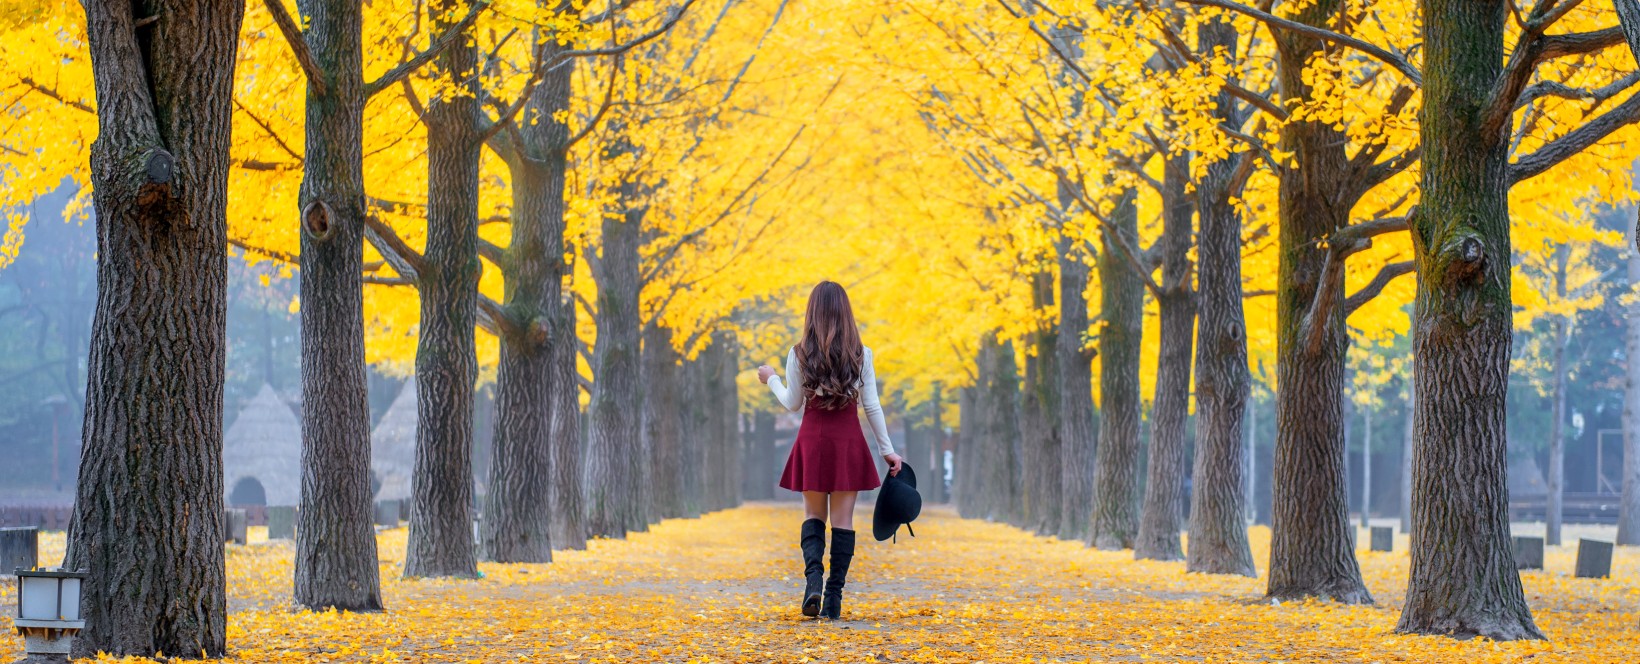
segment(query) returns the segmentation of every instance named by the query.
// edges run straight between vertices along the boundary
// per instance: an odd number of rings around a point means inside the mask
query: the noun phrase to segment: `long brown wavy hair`
[[[840,284],[824,280],[812,290],[808,303],[802,339],[794,349],[802,374],[803,393],[808,406],[827,410],[836,410],[851,407],[858,400],[864,361],[864,350],[847,293]]]

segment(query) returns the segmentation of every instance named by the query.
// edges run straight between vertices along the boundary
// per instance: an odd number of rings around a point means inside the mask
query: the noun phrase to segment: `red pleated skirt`
[[[811,407],[805,408],[800,428],[779,484],[784,489],[800,492],[809,491],[824,492],[873,490],[880,486],[872,450],[862,430],[856,407],[851,404],[843,409],[827,410]]]

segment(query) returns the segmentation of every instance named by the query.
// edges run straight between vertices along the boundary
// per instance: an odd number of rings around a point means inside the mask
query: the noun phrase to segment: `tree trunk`
[[[365,97],[362,77],[361,10],[359,3],[342,0],[303,0],[298,4],[309,23],[305,39],[328,78],[322,89],[310,80],[306,104],[306,150],[301,195],[301,254],[300,284],[303,402],[302,499],[298,517],[294,601],[310,609],[375,610],[382,609],[370,479],[370,421],[363,342],[362,269],[364,204],[362,130]]]
[[[1018,457],[1015,452],[1020,436],[1018,409],[1018,374],[1013,342],[999,342],[992,336],[985,341],[990,350],[984,355],[992,365],[985,388],[984,400],[986,443],[983,448],[981,466],[984,476],[986,504],[984,513],[989,520],[1016,523],[1018,514]]]
[[[1370,528],[1370,515],[1372,492],[1372,476],[1371,459],[1373,411],[1370,406],[1362,409],[1363,427],[1363,446],[1361,458],[1362,470],[1362,500],[1360,516],[1361,528]]]
[[[1163,180],[1164,235],[1162,239],[1163,281],[1159,304],[1160,329],[1157,377],[1153,404],[1147,478],[1139,532],[1134,543],[1135,558],[1168,561],[1184,559],[1180,538],[1186,466],[1186,421],[1188,417],[1195,328],[1195,295],[1192,291],[1190,253],[1194,208],[1185,190],[1190,164],[1187,156],[1169,157]]]
[[[1024,466],[1024,490],[1031,495],[1032,520],[1026,526],[1038,534],[1051,536],[1059,534],[1061,524],[1063,464],[1060,413],[1060,397],[1061,383],[1058,344],[1059,335],[1056,327],[1041,330],[1036,334],[1035,375],[1027,380],[1027,399],[1035,401],[1033,417],[1036,421],[1036,458]],[[1043,305],[1052,305],[1054,284],[1051,273],[1045,275],[1042,291]]]
[[[747,476],[750,480],[753,490],[748,497],[755,500],[773,500],[778,472],[774,455],[776,436],[776,425],[775,414],[771,412],[757,412],[754,416],[754,442],[753,453],[750,458],[750,468]]]
[[[555,390],[575,390],[573,385],[555,385],[555,344],[575,344],[574,329],[563,320],[562,278],[565,272],[564,224],[569,128],[556,119],[570,107],[572,66],[566,64],[551,68],[532,92],[530,101],[516,124],[520,144],[511,144],[510,131],[496,134],[511,174],[513,205],[510,242],[504,261],[505,292],[503,306],[507,326],[501,333],[496,394],[496,428],[482,536],[485,558],[498,562],[551,562],[550,510],[541,508],[550,500],[549,478]],[[550,35],[540,37],[542,62],[553,62],[565,48]]]
[[[1400,498],[1400,526],[1403,533],[1410,533],[1412,528],[1412,502],[1414,446],[1415,436],[1415,388],[1408,384],[1408,397],[1405,409],[1405,424],[1401,467]]]
[[[473,474],[472,470],[474,386],[477,370],[475,332],[480,265],[477,250],[477,216],[481,146],[478,133],[477,48],[463,35],[438,56],[434,77],[451,84],[454,93],[430,98],[424,122],[428,130],[428,209],[425,260],[416,285],[420,299],[416,376],[418,416],[412,506],[404,573],[408,577],[476,577],[476,557],[472,540]],[[465,4],[463,0],[441,0],[432,13],[436,16],[451,16]],[[453,22],[435,18],[435,32],[442,34]]]
[[[560,315],[557,320],[563,331],[557,334],[565,342],[551,344],[549,363],[552,369],[550,398],[552,402],[551,431],[548,447],[550,483],[547,488],[550,510],[548,529],[551,547],[559,550],[582,550],[586,549],[587,533],[581,480],[583,475],[582,421],[577,363],[580,352],[579,339],[575,337],[577,311],[574,300],[564,299],[560,305]]]
[[[1480,635],[1499,640],[1543,637],[1530,615],[1513,558],[1508,519],[1506,405],[1511,341],[1510,242],[1507,197],[1507,126],[1489,134],[1480,130],[1482,113],[1501,74],[1508,6],[1504,0],[1422,0],[1425,52],[1425,106],[1419,122],[1423,156],[1421,209],[1411,230],[1420,279],[1413,323],[1417,413],[1410,578],[1398,632],[1463,636]]]
[[[635,180],[620,184],[618,201],[626,208],[619,214],[604,214],[598,258],[592,262],[597,283],[597,334],[593,361],[596,386],[590,407],[591,444],[587,452],[584,489],[586,498],[587,532],[591,536],[623,539],[626,532],[647,530],[647,495],[642,484],[641,404],[639,382],[640,367],[639,258],[642,219],[647,209],[639,203],[640,192]]]
[[[980,401],[976,396],[981,391],[985,378],[985,364],[982,356],[977,363],[978,373],[973,386],[962,388],[959,400],[960,420],[959,429],[961,436],[957,449],[956,474],[953,491],[959,514],[964,518],[982,518],[977,507],[979,490],[977,468],[980,463],[980,446],[984,435],[981,431],[981,420],[977,412],[980,408]],[[982,346],[980,354],[985,352]]]
[[[1136,195],[1131,190],[1125,193],[1111,216],[1121,236],[1104,231],[1104,251],[1099,262],[1102,319],[1099,337],[1101,415],[1096,456],[1096,481],[1090,544],[1105,551],[1132,548],[1137,529],[1136,478],[1138,474],[1138,444],[1140,431],[1139,356],[1142,343],[1144,284],[1123,257],[1121,246],[1138,247]],[[1067,409],[1067,433],[1070,420]]]
[[[704,464],[708,453],[704,442],[710,435],[710,413],[707,402],[711,397],[702,362],[697,355],[697,360],[685,361],[680,365],[681,397],[680,416],[682,420],[680,431],[679,465],[673,470],[678,476],[681,501],[677,511],[680,518],[699,517],[705,510],[705,486]]]
[[[947,435],[942,424],[942,384],[936,380],[932,387],[931,403],[932,413],[932,430],[933,436],[930,446],[931,455],[930,464],[932,480],[927,490],[923,494],[930,503],[940,503],[948,500],[945,479],[946,473],[944,448]]]
[[[84,3],[98,108],[99,134],[90,151],[98,245],[97,300],[89,348],[79,479],[64,568],[90,570],[79,595],[86,626],[74,643],[75,655],[221,657],[226,653],[222,433],[227,296],[226,217],[232,94],[242,3],[233,1],[168,5],[165,18],[138,36],[136,11],[127,2],[88,2]]]
[[[715,509],[731,509],[741,504],[741,438],[740,434],[738,388],[735,378],[738,371],[739,351],[735,336],[729,331],[720,331],[715,336],[713,344],[716,363],[713,367],[715,419],[715,443],[718,449],[717,462],[713,467],[717,491]]]
[[[1059,385],[1055,391],[1059,400],[1061,461],[1059,523],[1055,531],[1059,537],[1072,540],[1086,540],[1092,523],[1096,445],[1092,398],[1092,357],[1086,349],[1089,321],[1086,293],[1091,269],[1088,262],[1092,257],[1076,250],[1077,243],[1063,237],[1057,242],[1060,315],[1056,346]]]
[[[1252,475],[1245,465],[1252,455],[1244,449],[1243,422],[1248,409],[1250,378],[1248,367],[1241,267],[1242,220],[1235,206],[1230,203],[1236,160],[1220,160],[1207,165],[1205,177],[1198,184],[1198,305],[1195,386],[1197,409],[1197,440],[1195,448],[1186,571],[1257,576],[1246,529],[1245,513],[1248,491],[1244,480]],[[1204,24],[1197,33],[1204,47],[1214,43],[1235,50],[1236,32],[1227,20],[1220,18]],[[1234,114],[1234,103],[1225,92],[1217,100],[1220,110]]]
[[[681,358],[671,344],[671,331],[657,325],[651,325],[644,329],[643,350],[645,394],[642,400],[647,441],[645,448],[651,457],[652,477],[650,489],[652,512],[659,518],[675,518],[683,515],[683,478],[679,471],[683,464],[683,418],[679,392],[681,388],[679,365]]]
[[[1569,322],[1566,316],[1556,314],[1551,321],[1551,366],[1553,386],[1552,393],[1551,423],[1549,429],[1546,523],[1545,545],[1559,546],[1562,541],[1563,501],[1564,495],[1564,451],[1567,381],[1565,358],[1569,332]],[[1569,249],[1563,244],[1556,251],[1555,287],[1561,302],[1566,298],[1566,270],[1570,255]]]
[[[1625,386],[1622,422],[1624,445],[1621,487],[1622,494],[1616,540],[1618,545],[1640,545],[1640,301],[1626,305],[1625,350]],[[1629,254],[1627,258],[1627,275],[1631,288],[1640,287],[1640,253],[1638,239],[1631,230]]]
[[[1347,224],[1350,205],[1336,201],[1347,178],[1346,136],[1324,123],[1314,121],[1289,123],[1282,129],[1281,148],[1293,154],[1298,166],[1283,171],[1279,189],[1279,256],[1277,296],[1277,436],[1272,468],[1272,539],[1267,594],[1277,598],[1323,597],[1349,604],[1372,602],[1362,579],[1352,544],[1343,416],[1345,355],[1348,341],[1342,306],[1333,307],[1323,320],[1305,321],[1320,288],[1343,289],[1343,270],[1334,271],[1331,283],[1322,284],[1328,248],[1320,240]],[[1312,58],[1322,56],[1323,44],[1318,39],[1282,30],[1277,35],[1279,85],[1282,99],[1309,99],[1313,91],[1304,73]],[[1342,8],[1342,0],[1317,0],[1290,18],[1307,24],[1327,26]],[[1320,326],[1318,343],[1310,344],[1309,327]]]

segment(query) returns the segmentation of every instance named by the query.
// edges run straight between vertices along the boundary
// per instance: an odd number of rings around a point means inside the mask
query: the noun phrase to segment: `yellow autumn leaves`
[[[1353,607],[1321,602],[1275,605],[1263,599],[1263,579],[1185,574],[1182,563],[1137,562],[1124,552],[1098,552],[1080,544],[1034,537],[1011,527],[956,518],[945,508],[928,508],[916,526],[918,537],[885,544],[862,539],[846,591],[845,620],[837,624],[804,620],[795,608],[802,567],[795,541],[801,513],[793,504],[758,504],[690,520],[669,520],[621,541],[594,540],[587,551],[555,551],[555,562],[544,565],[482,564],[479,580],[402,580],[405,529],[379,534],[386,612],[371,614],[312,613],[295,609],[289,599],[292,546],[253,535],[251,546],[228,546],[229,641],[234,662],[1049,662],[1053,661],[1210,662],[1624,662],[1640,660],[1634,625],[1640,617],[1640,550],[1618,549],[1612,580],[1570,579],[1574,547],[1548,547],[1547,571],[1522,573],[1528,601],[1550,641],[1504,643],[1392,635],[1408,573],[1404,535],[1393,553],[1357,552],[1377,606]],[[1252,530],[1256,560],[1268,559],[1268,529]],[[62,555],[61,533],[44,538],[44,560]],[[11,637],[0,658],[20,658],[20,640]],[[13,586],[0,590],[0,605],[15,602]],[[864,507],[855,525],[870,523]]]

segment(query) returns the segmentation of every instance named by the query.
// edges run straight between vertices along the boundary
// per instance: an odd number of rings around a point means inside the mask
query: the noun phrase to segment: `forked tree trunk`
[[[583,473],[583,454],[581,442],[582,419],[577,364],[580,348],[575,335],[577,315],[574,300],[562,300],[556,324],[563,327],[553,336],[566,342],[551,344],[549,361],[552,371],[550,397],[552,401],[551,426],[548,455],[551,478],[548,490],[550,509],[548,528],[551,546],[558,550],[581,550],[586,548],[587,533],[581,484]]]
[[[1056,346],[1059,383],[1056,390],[1059,401],[1061,460],[1059,522],[1054,532],[1061,538],[1071,540],[1086,540],[1091,529],[1097,433],[1093,415],[1091,354],[1086,348],[1089,323],[1088,304],[1086,295],[1093,257],[1077,250],[1073,240],[1061,239],[1057,243],[1060,315]]]
[[[573,66],[559,65],[548,70],[516,123],[519,144],[512,144],[511,131],[496,134],[511,174],[513,204],[510,242],[503,265],[505,290],[503,306],[508,325],[501,335],[496,394],[496,423],[482,537],[485,558],[498,562],[550,562],[551,550],[548,502],[554,391],[574,387],[555,385],[554,345],[575,343],[572,329],[562,321],[562,276],[566,269],[564,257],[568,127],[556,119],[569,108]],[[553,62],[564,48],[550,35],[543,35],[542,59]]]
[[[1622,545],[1640,545],[1640,301],[1625,306],[1625,387],[1622,420],[1624,447],[1621,486],[1621,498],[1616,543]],[[1629,253],[1627,259],[1627,275],[1631,288],[1640,285],[1640,245],[1631,230]]]
[[[1187,156],[1171,156],[1163,179],[1164,235],[1162,240],[1163,282],[1159,302],[1160,333],[1146,485],[1139,532],[1134,543],[1135,558],[1170,561],[1184,559],[1180,538],[1186,467],[1186,421],[1188,417],[1195,328],[1195,295],[1192,290],[1189,252],[1192,242],[1193,206],[1185,191],[1190,164]]]
[[[1499,640],[1542,638],[1528,608],[1513,558],[1508,519],[1506,406],[1511,343],[1510,238],[1507,191],[1508,122],[1496,132],[1481,132],[1482,113],[1501,74],[1509,4],[1503,0],[1421,0],[1425,50],[1425,105],[1420,120],[1423,159],[1421,211],[1411,229],[1419,277],[1414,323],[1417,436],[1415,454],[1410,579],[1397,632],[1481,636]]]
[[[1245,523],[1247,496],[1245,471],[1249,459],[1242,430],[1250,389],[1241,266],[1242,223],[1238,210],[1230,203],[1237,161],[1232,159],[1211,162],[1197,188],[1199,227],[1197,239],[1198,275],[1197,341],[1195,375],[1197,423],[1186,569],[1192,572],[1256,576]],[[1211,54],[1216,45],[1234,53],[1237,39],[1234,27],[1222,16],[1203,24],[1197,31],[1201,49]],[[1217,96],[1218,117],[1235,118],[1234,101],[1227,92]]]
[[[74,642],[75,655],[221,657],[226,653],[222,443],[222,415],[227,297],[226,218],[233,80],[243,3],[236,1],[172,3],[157,24],[138,29],[136,8],[118,0],[84,3],[98,108],[99,134],[90,151],[98,244],[97,301],[89,349],[82,454],[64,568],[90,570],[79,595],[87,627]]]
[[[429,99],[425,120],[428,131],[428,209],[425,260],[416,285],[421,300],[416,359],[417,431],[412,506],[404,573],[408,577],[475,577],[476,557],[472,540],[473,473],[472,468],[474,386],[477,370],[475,332],[480,265],[477,250],[479,170],[482,145],[478,135],[477,50],[465,34],[438,56],[434,77],[450,83],[454,92]],[[433,11],[434,16],[453,16],[465,4],[464,0],[441,0]],[[438,34],[449,28],[450,21],[435,19]]]
[[[1136,195],[1128,190],[1111,214],[1120,237],[1106,230],[1099,265],[1101,285],[1101,323],[1099,338],[1101,416],[1097,449],[1095,495],[1090,543],[1103,551],[1131,548],[1137,532],[1137,505],[1138,446],[1140,431],[1139,360],[1142,338],[1144,283],[1122,255],[1123,247],[1136,251],[1138,244]]]
[[[1267,592],[1273,598],[1322,597],[1349,604],[1372,602],[1362,579],[1352,544],[1343,417],[1345,354],[1348,342],[1342,306],[1332,307],[1325,319],[1305,322],[1318,288],[1342,288],[1343,270],[1334,271],[1335,283],[1322,285],[1327,249],[1321,239],[1348,224],[1349,207],[1336,201],[1348,174],[1345,136],[1324,123],[1312,121],[1289,123],[1282,129],[1281,148],[1293,154],[1298,166],[1284,170],[1280,180],[1277,309],[1277,436],[1272,468],[1272,539]],[[1282,30],[1276,34],[1279,85],[1282,99],[1309,99],[1313,91],[1304,71],[1325,46],[1319,39]],[[1295,13],[1293,19],[1310,25],[1328,25],[1341,9],[1343,0],[1318,0]],[[1310,326],[1320,326],[1319,339],[1312,345],[1308,333]]]
[[[303,0],[298,4],[308,22],[305,41],[328,78],[321,86],[310,80],[306,104],[306,150],[301,195],[301,260],[300,281],[303,406],[302,499],[298,517],[294,601],[310,609],[373,610],[382,609],[370,479],[370,425],[363,338],[362,269],[364,210],[362,128],[365,97],[362,77],[361,6],[345,0]]]
[[[587,451],[584,485],[588,535],[597,537],[624,538],[626,532],[647,529],[647,493],[642,491],[641,397],[639,383],[640,369],[639,254],[642,222],[646,209],[639,203],[638,183],[629,181],[618,187],[620,204],[626,207],[617,214],[604,214],[599,255],[592,263],[597,284],[597,334],[593,360],[596,387],[590,407],[591,443]]]

